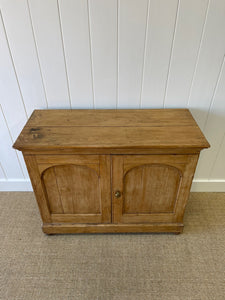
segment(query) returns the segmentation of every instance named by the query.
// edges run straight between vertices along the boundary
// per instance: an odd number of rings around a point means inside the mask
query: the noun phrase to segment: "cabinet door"
[[[182,222],[185,207],[192,181],[193,176],[199,155],[114,155],[112,158],[112,187],[113,219],[113,223],[137,223],[160,222]]]
[[[25,158],[41,213],[43,221],[47,223],[100,223],[107,223],[111,222],[110,163],[110,157],[103,155],[35,155],[37,156],[29,155]]]

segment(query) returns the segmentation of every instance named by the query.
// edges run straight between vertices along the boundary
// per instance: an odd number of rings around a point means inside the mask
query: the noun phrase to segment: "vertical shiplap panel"
[[[30,9],[32,22],[38,51],[46,92],[48,104],[49,108],[70,108],[70,101],[64,55],[64,50],[62,40],[61,30],[57,0],[47,0],[43,1],[35,0],[30,0],[28,1]]]
[[[23,101],[21,91],[18,83],[18,79],[12,59],[11,52],[10,52],[7,38],[2,20],[2,17],[0,13],[0,103],[5,117],[7,121],[7,126],[9,127],[10,133],[12,137],[11,144],[17,137],[25,124],[27,120],[27,116]],[[22,155],[18,151],[18,156],[24,173],[27,178],[28,174],[26,168]],[[10,164],[10,154],[6,153],[7,160]],[[4,171],[7,172],[7,170]]]
[[[116,108],[117,88],[117,0],[88,0],[89,6],[91,52],[93,63],[93,76],[94,98],[94,102],[95,108]]]
[[[27,119],[26,113],[17,80],[17,78],[8,45],[7,40],[4,29],[4,27],[1,17],[0,19],[0,79],[0,103],[4,112],[6,118],[13,138],[16,138],[18,134],[23,127]]]
[[[119,0],[118,27],[118,108],[138,108],[140,103],[143,67],[146,31],[146,27],[148,7],[149,0]]]
[[[12,142],[5,120],[2,111],[1,106],[0,109],[0,138],[1,142],[0,151],[0,161],[1,165],[4,170],[6,177],[10,179],[11,178],[16,178],[14,179],[20,178],[24,178],[16,153],[16,151],[12,149]]]
[[[225,180],[225,134],[224,134],[222,142],[220,145],[220,146],[217,157],[211,173],[210,175],[210,179],[220,179]],[[225,128],[225,123],[224,126]]]
[[[2,179],[6,179],[6,176],[3,170],[3,168],[0,162],[0,181]]]
[[[22,153],[22,152],[16,150],[17,156],[19,160],[22,170],[22,171],[26,180],[27,178],[28,180],[29,176],[26,166]]]
[[[214,97],[209,113],[205,128],[204,127],[204,132],[209,142],[210,142],[211,148],[206,151],[203,151],[199,162],[198,167],[196,174],[196,178],[205,178],[209,179],[213,169],[213,178],[220,178],[221,168],[225,168],[225,151],[223,152],[223,156],[220,157],[220,164],[214,167],[218,153],[220,149],[225,132],[225,58],[223,64],[223,65]]]
[[[149,7],[149,17],[147,26],[147,30],[146,51],[144,61],[143,84],[141,102],[141,106],[144,108],[159,108],[163,107],[164,96],[167,78],[170,57],[177,11],[178,0],[164,1],[166,0],[151,0]]]
[[[35,108],[46,108],[46,102],[44,90],[34,41],[28,8],[26,0],[16,1],[8,0],[3,2],[1,6],[4,23],[14,63],[18,78],[19,83],[28,115],[29,116]]]
[[[180,2],[177,18],[177,24],[174,39],[174,43],[171,56],[171,60],[165,96],[165,100],[164,105],[165,107],[178,108],[178,107],[185,108],[187,104],[189,96],[189,92],[195,67],[204,24],[208,5],[208,0],[203,0],[199,1],[193,0],[185,0]]]
[[[225,36],[224,32],[225,24],[225,1],[217,0],[210,1],[210,3],[206,23],[203,37],[197,62],[196,68],[193,79],[193,83],[190,92],[190,96],[188,104],[192,112],[200,127],[203,129],[207,116],[208,111],[218,77],[222,62],[225,50]]]
[[[93,102],[92,80],[91,73],[91,59],[89,34],[88,9],[87,0],[66,0],[68,1],[60,0],[59,3],[60,12],[62,27],[63,38],[65,50],[66,63],[68,72],[68,76],[71,99],[72,108],[93,108]]]

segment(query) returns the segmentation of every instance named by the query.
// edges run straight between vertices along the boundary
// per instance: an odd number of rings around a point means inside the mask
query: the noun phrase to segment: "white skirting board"
[[[191,192],[225,192],[225,180],[219,179],[210,180],[204,179],[194,179],[192,185]]]
[[[192,185],[191,192],[225,192],[225,180],[215,179],[215,180],[195,179]],[[29,179],[12,179],[8,180],[2,179],[0,181],[0,191],[33,191],[32,186]]]
[[[29,179],[8,179],[10,180],[1,179],[0,182],[0,191],[33,191],[31,183]]]

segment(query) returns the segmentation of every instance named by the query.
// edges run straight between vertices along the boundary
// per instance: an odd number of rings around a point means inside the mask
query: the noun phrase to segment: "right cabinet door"
[[[182,223],[185,208],[198,158],[198,155],[112,155],[112,217],[113,223],[144,223],[161,222]]]

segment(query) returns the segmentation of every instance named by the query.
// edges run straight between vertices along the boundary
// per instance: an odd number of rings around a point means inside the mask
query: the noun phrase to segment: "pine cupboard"
[[[36,197],[43,223],[42,229],[46,234],[63,233],[132,232],[169,232],[180,233],[183,229],[183,217],[200,151],[210,146],[189,111],[185,109],[144,109],[142,110],[35,110],[28,121],[15,143],[14,148],[22,151]]]

